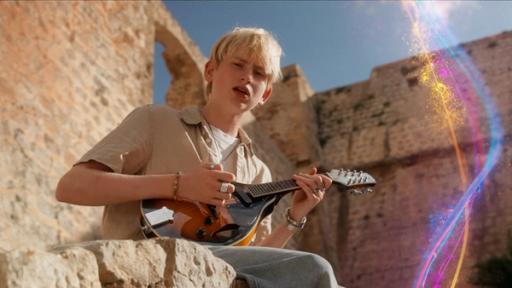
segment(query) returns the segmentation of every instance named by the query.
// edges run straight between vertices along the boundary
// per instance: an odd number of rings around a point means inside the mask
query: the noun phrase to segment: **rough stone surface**
[[[135,241],[127,240],[86,242],[76,245],[67,245],[55,247],[48,251],[34,250],[24,248],[0,254],[0,286],[5,288],[32,287],[124,287],[229,287],[234,280],[235,273],[232,267],[222,260],[217,258],[206,248],[188,241],[163,238],[149,240]]]
[[[3,176],[0,182],[3,196],[0,213],[1,218],[10,220],[0,222],[0,247],[11,249],[21,246],[40,247],[49,244],[97,238],[101,209],[82,207],[58,204],[54,199],[54,189],[59,178],[80,156],[117,124],[130,111],[136,106],[152,102],[151,85],[154,38],[153,11],[162,8],[158,2],[132,3],[110,2],[18,2],[10,1],[0,3],[0,58],[4,60],[0,72],[1,139],[0,170]],[[11,241],[20,235],[26,235],[25,241]]]
[[[323,148],[324,164],[330,167],[339,166],[371,166],[384,161],[393,161],[414,155],[428,153],[435,150],[450,149],[452,145],[447,133],[447,127],[442,125],[442,121],[435,109],[435,104],[427,87],[412,79],[417,80],[421,63],[414,57],[374,68],[369,79],[362,82],[318,93],[313,97],[317,103],[319,138]],[[472,59],[482,74],[500,114],[505,131],[510,131],[511,88],[509,82],[512,76],[511,57],[506,51],[512,47],[511,32],[501,34],[462,45],[466,51],[470,51]],[[476,119],[480,125],[482,135],[488,135],[487,119],[485,119],[484,108],[481,104],[472,102],[474,111],[480,118]],[[458,141],[462,144],[470,144],[471,134],[469,125],[455,125],[455,130]],[[476,96],[469,83],[462,83],[458,80],[453,82],[464,89],[468,95]],[[463,71],[456,71],[454,63],[448,61],[455,78]],[[489,42],[497,42],[497,46],[489,47]],[[471,119],[462,119],[467,124]]]
[[[10,288],[27,287],[63,287],[75,287],[79,288],[92,287],[101,287],[98,277],[98,267],[92,254],[84,249],[76,248],[72,248],[59,254],[26,248],[18,249],[6,253],[0,254],[0,287]]]
[[[313,99],[317,102],[319,140],[322,146],[322,164],[329,168],[361,168],[374,175],[378,183],[374,193],[363,197],[355,197],[332,193],[326,197],[330,200],[316,210],[304,232],[308,234],[298,248],[319,253],[331,261],[335,267],[340,281],[349,287],[408,287],[412,285],[435,227],[457,201],[465,190],[459,176],[457,160],[447,127],[442,125],[428,89],[418,82],[419,62],[415,57],[376,67],[367,81],[314,94]],[[483,189],[472,205],[468,247],[457,287],[470,287],[468,278],[475,263],[492,255],[504,254],[506,250],[507,233],[512,227],[510,176],[505,176],[512,166],[510,147],[512,125],[512,58],[509,52],[512,48],[512,32],[507,32],[461,45],[477,66],[495,102],[505,132],[504,143],[505,148],[496,167],[486,181]],[[475,179],[476,159],[484,159],[489,146],[489,121],[485,117],[483,104],[472,101],[467,112],[472,112],[479,116],[475,119],[464,118],[455,126],[455,136],[460,145],[470,179]],[[462,72],[455,69],[456,65],[448,61],[457,85],[469,96],[476,96],[470,84],[459,80]],[[455,259],[447,268],[443,286],[448,286],[455,269]],[[480,144],[471,137],[475,131],[469,130],[471,121],[478,124]],[[457,259],[461,250],[454,250]]]
[[[152,71],[155,40],[165,47],[165,58],[173,80],[168,95],[168,103],[178,108],[188,105],[196,105],[204,101],[204,81],[202,71],[205,59],[197,47],[160,2],[36,2],[0,2],[0,54],[3,64],[0,68],[0,123],[2,152],[0,156],[1,187],[0,218],[9,220],[0,221],[0,248],[11,249],[22,247],[42,247],[47,244],[74,242],[99,238],[101,208],[66,205],[55,201],[54,192],[58,180],[81,156],[114,127],[135,107],[152,102]],[[268,153],[263,157],[274,172],[275,179],[291,175],[291,165],[284,155],[265,135],[257,123],[248,123],[249,134],[256,138],[255,143],[259,152],[272,148],[272,154]],[[25,235],[24,241],[14,241],[19,235]]]
[[[310,99],[313,94],[313,92],[304,76],[302,71],[298,65],[291,65],[283,69],[283,80],[273,86],[273,94],[266,104],[253,110],[258,121],[263,128],[272,139],[296,167],[304,169],[318,163],[320,155],[320,146],[315,136],[317,133],[316,121],[312,103]]]
[[[2,255],[1,287],[99,287],[98,276],[90,276],[98,271],[95,261],[80,262],[88,257],[94,259],[89,251],[72,249],[56,254],[41,251],[47,245],[73,243],[100,238],[101,208],[82,207],[57,203],[54,197],[55,188],[58,180],[80,156],[114,127],[135,107],[152,102],[153,54],[156,40],[165,47],[164,57],[173,79],[167,101],[178,107],[204,102],[204,81],[202,71],[205,59],[197,47],[168,12],[161,2],[68,2],[48,1],[40,2],[10,1],[0,3],[0,56],[2,63],[0,70],[0,144],[3,148],[0,154],[0,192],[2,196],[0,204],[0,251],[7,253]],[[124,274],[122,266],[109,270],[106,277],[112,277],[110,285],[143,285],[164,271],[165,265],[151,266],[147,261],[167,261],[159,246],[139,243],[122,250],[126,257],[141,257],[148,265],[139,267],[131,264],[134,273]],[[208,262],[208,273],[212,274],[226,266],[205,258],[200,249],[196,258]],[[204,283],[205,287],[220,287],[228,285],[221,278]],[[192,268],[187,266],[180,269],[182,275],[187,275],[185,269]]]
[[[99,270],[99,278],[103,286],[118,287],[128,286],[141,287],[146,287],[159,284],[164,279],[164,275],[166,260],[166,251],[152,241],[135,242],[130,240],[118,241],[92,242],[79,245],[95,254]]]
[[[163,248],[174,252],[175,257],[167,259],[167,264],[166,275],[173,275],[167,280],[166,278],[166,285],[173,287],[226,287],[226,283],[231,283],[234,279],[236,275],[234,269],[222,260],[217,258],[207,249],[194,243],[186,241],[172,240],[164,240],[160,239],[156,241]]]
[[[155,28],[155,40],[163,45],[165,49],[162,56],[170,73],[172,74],[172,80],[166,96],[166,101],[168,105],[179,109],[189,105],[196,105],[205,103],[205,81],[203,77],[204,66],[206,62],[206,59],[194,43],[173,17],[169,17],[169,11],[165,9],[159,4],[159,8],[154,10]]]
[[[199,246],[187,242],[158,240],[143,242],[87,242],[47,251],[44,246],[98,239],[102,209],[67,205],[56,202],[53,195],[57,181],[83,153],[120,122],[134,107],[152,102],[152,71],[155,40],[166,48],[162,56],[173,79],[167,94],[167,103],[177,108],[204,103],[203,55],[161,2],[36,2],[0,2],[0,145],[3,149],[0,155],[0,220],[0,287],[174,287],[224,287],[230,283],[232,270]],[[314,210],[303,233],[296,235],[287,247],[317,252],[331,262],[342,284],[349,287],[411,287],[434,225],[432,219],[447,212],[464,190],[458,177],[457,161],[447,131],[436,114],[428,90],[418,82],[420,64],[416,56],[374,68],[368,80],[315,94],[297,65],[283,68],[284,80],[276,84],[270,101],[247,118],[244,126],[254,139],[257,153],[270,167],[276,180],[289,178],[296,170],[303,171],[314,165],[326,168],[361,168],[373,174],[379,182],[375,193],[362,197],[353,197],[334,189],[329,191],[324,202]],[[511,161],[512,85],[512,32],[507,32],[461,45],[480,70],[497,106],[506,133],[505,148],[498,164],[473,205],[468,248],[458,287],[468,287],[468,276],[474,263],[505,251],[507,229],[512,227]],[[489,144],[489,130],[481,103],[471,103],[478,119],[462,119],[479,123],[481,146],[474,144],[469,125],[455,125],[455,132],[471,178],[475,176],[475,156],[483,157]],[[286,197],[274,213],[274,223],[283,222],[282,211],[290,203]]]

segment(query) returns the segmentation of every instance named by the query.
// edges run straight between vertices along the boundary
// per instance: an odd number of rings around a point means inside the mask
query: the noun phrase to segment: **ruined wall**
[[[179,239],[159,238],[155,239],[135,241],[129,240],[93,241],[80,243],[68,246],[64,245],[45,249],[23,248],[0,254],[0,287],[5,288],[34,287],[75,288],[127,287],[168,287],[189,288],[202,287],[221,288],[230,287],[236,274],[233,268],[224,261],[214,256],[208,248],[192,242]]]
[[[166,52],[188,63],[204,61],[197,47],[192,45],[186,34],[173,32],[179,28],[160,2],[131,3],[111,2],[1,2],[0,7],[0,56],[2,63],[0,70],[1,144],[0,162],[2,198],[0,202],[0,231],[0,247],[7,250],[21,246],[35,247],[51,244],[97,238],[101,208],[79,207],[57,203],[54,197],[54,190],[58,180],[84,152],[120,122],[134,107],[152,102],[152,80],[153,50],[156,38],[166,46],[174,50]],[[180,87],[194,85],[202,88],[203,80],[199,81],[192,77],[188,84],[175,84]],[[200,70],[197,64],[189,69],[200,75]],[[187,82],[178,73],[175,82]],[[24,241],[15,241],[22,236]],[[168,40],[170,34],[175,36]]]
[[[202,74],[205,58],[161,2],[18,2],[0,3],[0,57],[2,61],[0,72],[1,146],[0,163],[2,198],[0,202],[0,249],[7,250],[23,247],[42,247],[48,244],[73,242],[98,238],[101,208],[76,206],[59,203],[54,199],[54,191],[58,180],[82,154],[111,130],[135,107],[152,102],[152,74],[155,40],[165,47],[163,56],[173,80],[167,94],[167,104],[177,108],[204,103],[204,83]],[[252,119],[246,123],[248,132],[255,137],[256,149],[273,170],[276,179],[291,175],[292,167],[286,158]],[[21,235],[24,241],[16,241]]]
[[[262,127],[276,143],[281,151],[290,159],[295,166],[304,169],[314,164],[318,163],[320,155],[320,147],[316,137],[317,131],[315,115],[313,108],[309,100],[313,93],[306,78],[298,65],[291,65],[282,69],[283,80],[273,86],[273,94],[266,104],[253,110],[258,121]]]
[[[296,172],[309,172],[312,166],[319,167],[321,154],[320,145],[316,136],[318,132],[317,129],[316,115],[311,97],[314,93],[298,64],[282,68],[283,79],[273,85],[273,92],[269,101],[262,106],[257,107],[253,111],[257,124],[261,129],[258,134],[264,137],[269,137],[271,145],[267,145],[265,151],[261,151],[262,158],[271,168],[277,180],[290,178]],[[273,218],[275,224],[285,222],[284,211],[290,206],[291,192],[282,199],[274,211]],[[286,248],[297,249],[307,233],[296,233],[287,243]],[[321,247],[323,243],[318,242],[313,246]],[[278,163],[284,168],[279,169]],[[272,145],[276,148],[269,149]]]
[[[19,287],[29,285],[64,287],[95,287],[113,285],[117,287],[157,285],[168,287],[228,287],[233,280],[234,273],[231,267],[221,260],[214,258],[207,249],[185,243],[179,247],[166,244],[160,248],[152,242],[131,243],[113,241],[75,244],[81,241],[99,238],[101,207],[82,207],[58,203],[53,196],[59,179],[81,155],[111,130],[135,107],[153,102],[152,74],[155,40],[166,47],[162,56],[173,79],[167,94],[167,104],[177,108],[204,103],[205,82],[202,75],[205,59],[197,47],[160,2],[0,2],[0,117],[1,137],[0,170],[1,174],[0,229],[0,287]],[[256,150],[273,171],[276,180],[291,176],[293,167],[281,151],[266,135],[253,116],[249,115],[245,127],[254,138]],[[113,263],[103,263],[104,253],[116,253]],[[67,247],[47,250],[46,246],[74,242]],[[147,265],[139,265],[141,259],[148,259]],[[89,248],[94,246],[101,249],[92,253]],[[103,271],[108,266],[115,271]]]
[[[151,80],[154,41],[159,41],[165,48],[164,57],[173,79],[167,94],[167,104],[177,107],[204,102],[204,80],[201,76],[205,58],[160,2],[121,3],[117,2],[1,2],[0,7],[0,109],[1,144],[0,163],[2,199],[0,203],[0,250],[73,242],[96,238],[101,212],[99,208],[76,207],[55,202],[53,194],[58,178],[87,150],[114,127],[134,107],[152,102]],[[367,81],[314,95],[298,66],[285,67],[283,82],[275,85],[271,100],[246,121],[245,127],[256,143],[258,153],[274,172],[275,179],[288,178],[295,169],[303,170],[314,164],[328,168],[363,168],[373,174],[379,183],[375,193],[362,197],[352,197],[332,189],[310,217],[305,231],[295,237],[290,246],[323,254],[333,264],[343,284],[350,287],[402,287],[411,285],[431,231],[430,214],[454,203],[463,190],[458,180],[456,163],[446,129],[435,125],[440,122],[432,111],[428,100],[429,92],[419,84],[417,79],[418,63],[412,58],[375,68]],[[511,150],[506,147],[501,161],[474,205],[468,252],[462,276],[466,277],[473,262],[504,251],[507,228],[512,226],[510,187]],[[500,111],[506,132],[511,130],[512,106],[512,34],[506,33],[463,45],[482,72]],[[460,126],[456,132],[463,145],[471,172],[473,149],[468,129]],[[12,254],[2,254],[2,266],[9,262]],[[282,214],[276,213],[277,220],[282,220]]]
[[[318,230],[325,218],[337,224],[326,234],[312,234],[302,244],[302,249],[318,252],[330,258],[334,252],[339,259],[331,261],[337,265],[341,282],[350,287],[407,287],[411,286],[435,225],[432,218],[438,213],[445,212],[457,201],[465,190],[459,179],[457,160],[451,144],[448,129],[443,126],[430,101],[430,92],[418,82],[419,60],[412,58],[381,66],[375,68],[367,81],[319,93],[314,96],[318,118],[319,140],[323,148],[322,165],[331,168],[362,168],[374,175],[379,183],[374,193],[363,197],[353,197],[337,193],[328,195],[327,208],[315,210],[316,227],[308,227],[309,231]],[[509,148],[510,136],[505,137],[505,150],[498,165],[486,183],[482,194],[475,202],[470,224],[470,238],[459,287],[468,287],[467,278],[474,263],[493,254],[497,255],[505,251],[507,229],[512,228],[512,201],[509,175],[512,164],[512,156]],[[512,126],[512,33],[508,32],[462,45],[483,75],[499,111],[505,133],[510,133]],[[469,125],[458,125],[455,131],[468,165],[469,174],[474,178],[475,156],[484,154],[474,150]],[[482,105],[477,105],[478,120],[483,137],[488,137],[489,133]],[[320,247],[315,244],[323,241],[331,246]],[[473,90],[467,83],[459,83],[468,90]],[[488,138],[483,148],[488,149]],[[447,271],[454,271],[451,265]]]

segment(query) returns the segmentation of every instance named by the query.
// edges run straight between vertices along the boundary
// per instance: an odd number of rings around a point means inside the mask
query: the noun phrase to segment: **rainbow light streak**
[[[422,83],[431,89],[434,100],[435,107],[439,114],[443,116],[444,122],[449,131],[450,140],[455,150],[462,186],[466,188],[468,180],[466,160],[461,151],[460,146],[457,140],[454,127],[462,122],[462,114],[464,106],[461,106],[459,101],[455,100],[451,87],[457,85],[448,85],[445,80],[452,74],[446,61],[441,57],[434,58],[430,53],[426,53],[428,50],[419,24],[415,23],[414,35],[419,39],[418,43],[422,53],[419,58],[426,64],[421,70],[420,78]],[[469,209],[467,205],[465,207],[465,216],[463,238],[463,242],[461,252],[451,287],[455,286],[461,269],[467,243],[469,227]],[[445,260],[438,270],[435,282],[433,287],[440,287],[444,278],[445,271],[448,267],[460,243],[460,236],[449,256],[445,258]],[[441,246],[445,246],[447,239],[441,242]]]
[[[455,77],[450,70],[457,70],[461,73],[456,77],[467,81],[467,86],[472,88],[476,99],[472,99],[454,84],[456,95],[464,105],[464,110],[468,115],[475,155],[483,155],[484,149],[478,123],[477,103],[483,107],[488,123],[490,144],[484,160],[480,157],[475,159],[476,175],[443,224],[434,234],[430,245],[425,254],[413,287],[424,287],[438,256],[442,255],[443,249],[448,240],[453,238],[459,245],[461,237],[452,237],[452,233],[462,219],[464,211],[465,223],[462,249],[455,277],[451,283],[451,287],[455,286],[464,254],[467,241],[469,214],[469,208],[476,195],[480,192],[481,185],[496,164],[501,154],[503,132],[499,117],[488,90],[479,72],[467,54],[461,47],[457,48],[457,40],[445,26],[445,22],[436,9],[437,2],[430,1],[418,2],[406,1],[402,0],[402,5],[412,21],[414,35],[419,41],[419,46],[425,65],[420,81],[427,84],[431,87],[434,97],[438,96],[439,110],[450,129],[450,138],[456,151],[459,167],[459,174],[463,183],[467,182],[465,162],[454,134],[454,126],[458,123],[461,110],[458,110],[457,102],[453,102],[453,93],[447,85],[440,80],[446,80],[448,76]],[[433,60],[430,47],[437,47],[433,44],[443,47],[456,47],[456,48],[446,48],[443,53],[438,53],[437,57],[445,55],[445,62],[438,58]],[[444,273],[448,258],[441,266],[440,272]],[[437,280],[433,283],[438,283],[443,276],[437,273]],[[441,65],[450,62],[454,65]]]
[[[479,140],[482,136],[478,126],[478,112],[476,108],[478,103],[478,99],[474,99],[476,96],[469,98],[467,94],[458,87],[462,85],[456,81],[458,77],[451,70],[446,67],[446,61],[442,67],[438,67],[438,74],[442,79],[446,83],[455,90],[456,95],[464,102],[464,105],[469,113],[467,113],[472,139],[475,158],[474,161],[474,174],[477,174],[485,158],[484,154],[483,141]],[[470,216],[473,199],[465,205],[464,222],[464,228],[462,238],[462,245],[459,259],[458,260],[455,272],[453,276],[450,288],[455,288],[459,278],[464,258],[467,248],[469,230]],[[460,236],[451,254],[446,263],[438,273],[438,275],[444,275],[446,269],[449,263],[453,258],[452,256],[460,243],[461,239]],[[463,188],[467,186],[467,175],[465,174],[461,176],[460,174]],[[459,163],[465,165],[461,171],[467,171],[466,162],[464,158],[460,158]],[[453,58],[456,58],[456,55],[449,55]],[[457,152],[458,147],[458,143],[455,148]],[[438,279],[442,279],[442,276],[438,276]],[[454,52],[452,50],[447,52]],[[436,281],[437,283],[442,281]]]
[[[444,279],[444,274],[449,265],[451,261],[455,256],[456,251],[460,244],[461,239],[462,241],[462,235],[457,241],[457,242],[454,248],[450,254],[445,260],[441,266],[441,269],[435,274],[437,274],[435,280],[434,288],[438,288],[442,287],[442,282]]]
[[[456,286],[460,273],[467,247],[468,237],[469,233],[470,211],[471,204],[464,206],[464,226],[462,236],[458,237],[456,244],[452,250],[449,257],[448,256],[437,273],[437,278],[435,281],[435,287],[441,287],[445,272],[454,256],[462,238],[462,245],[460,254],[454,275],[451,282],[450,288],[454,288]],[[454,90],[456,95],[465,103],[464,108],[472,105],[462,92],[456,80],[456,75],[450,70],[448,61],[439,61],[436,62],[437,73],[441,80]],[[453,125],[450,124],[450,134],[454,148],[456,152],[462,187],[467,187],[468,180],[466,160],[462,153],[460,153],[460,146],[455,136],[455,132],[453,129]],[[470,125],[472,133],[472,135],[475,135],[475,126],[471,124],[474,123],[475,114],[470,111]],[[481,162],[476,159],[475,167],[477,167],[475,174],[477,173]],[[480,139],[473,136],[473,139]]]

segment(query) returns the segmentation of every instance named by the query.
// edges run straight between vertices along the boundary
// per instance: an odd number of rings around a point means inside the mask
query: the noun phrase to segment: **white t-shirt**
[[[210,125],[214,140],[216,141],[215,148],[221,150],[216,152],[217,163],[223,163],[233,151],[235,149],[239,142],[237,137],[234,137],[226,133],[220,129],[214,126]],[[220,160],[220,155],[221,153],[222,157]]]

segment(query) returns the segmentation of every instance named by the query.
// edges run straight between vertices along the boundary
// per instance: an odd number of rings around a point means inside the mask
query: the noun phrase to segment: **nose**
[[[253,79],[253,75],[252,74],[248,69],[244,69],[244,70],[241,75],[241,78],[242,82],[246,83],[252,83]]]

